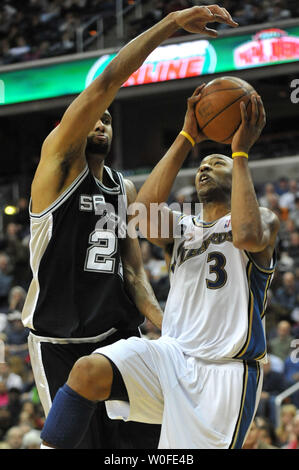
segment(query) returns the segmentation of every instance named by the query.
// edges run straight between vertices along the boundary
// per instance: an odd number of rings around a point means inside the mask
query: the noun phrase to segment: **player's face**
[[[110,150],[112,139],[112,119],[111,115],[108,110],[106,110],[100,120],[96,122],[93,131],[90,132],[87,138],[86,154],[90,154],[97,155],[106,157]]]
[[[195,184],[198,196],[200,201],[210,200],[215,201],[227,196],[231,194],[232,176],[232,159],[223,155],[214,154],[204,158],[201,163],[200,167],[198,168],[195,180]]]

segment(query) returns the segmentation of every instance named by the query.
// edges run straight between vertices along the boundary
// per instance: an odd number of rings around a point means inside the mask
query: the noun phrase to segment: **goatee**
[[[96,142],[91,138],[88,138],[87,141],[86,150],[86,154],[107,155],[109,152],[110,148],[109,141],[107,140]]]

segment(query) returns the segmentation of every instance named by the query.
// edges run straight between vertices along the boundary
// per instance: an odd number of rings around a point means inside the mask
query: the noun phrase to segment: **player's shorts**
[[[93,338],[81,340],[42,337],[31,332],[28,339],[31,364],[40,399],[46,416],[47,415],[55,395],[60,387],[64,385],[74,364],[80,357],[89,355],[97,348],[109,344],[122,338],[126,338],[134,334],[139,335],[139,331],[120,331],[109,336],[103,335]],[[99,402],[90,424],[89,428],[79,444],[78,449],[157,449],[160,433],[160,426],[133,422],[125,422],[121,420],[112,420],[108,418],[104,402]]]
[[[122,375],[129,397],[129,404],[119,401],[105,401],[109,418],[138,421],[148,423],[162,423],[159,449],[218,449],[241,448],[255,413],[260,395],[262,382],[260,367],[257,362],[236,361],[210,362],[185,355],[176,340],[166,337],[162,337],[157,340],[149,340],[142,338],[131,338],[119,341],[112,345],[97,349],[93,353],[100,353],[109,358],[118,368]]]

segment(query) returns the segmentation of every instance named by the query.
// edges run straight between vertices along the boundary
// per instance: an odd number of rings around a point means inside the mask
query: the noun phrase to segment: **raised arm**
[[[161,330],[162,322],[162,311],[151,286],[144,269],[138,238],[135,235],[135,238],[128,236],[123,240],[121,249],[124,273],[124,278],[127,290],[139,311],[143,315]],[[133,184],[129,180],[125,180],[128,203],[128,205],[132,204],[136,198],[136,190]],[[128,223],[129,223],[133,216],[128,216]]]
[[[155,167],[139,191],[136,202],[143,205],[145,210],[140,210],[138,219],[139,223],[139,229],[146,238],[153,243],[159,246],[164,247],[173,242],[173,228],[174,224],[172,211],[166,207],[162,209],[157,218],[153,205],[159,205],[167,201],[176,177],[193,145],[206,139],[206,137],[199,131],[195,115],[195,106],[201,97],[201,90],[205,85],[203,84],[195,90],[193,94],[188,100],[187,110],[182,131],[178,135],[174,142],[165,155]],[[168,236],[164,231],[169,228]],[[154,237],[152,234],[158,234]],[[138,210],[138,205],[135,209]]]
[[[232,141],[232,149],[233,155],[240,152],[246,155],[233,157],[232,195],[231,200],[231,217],[233,238],[233,242],[236,247],[247,251],[253,253],[256,260],[260,262],[263,266],[267,266],[271,259],[276,240],[276,236],[279,228],[279,221],[277,216],[271,211],[265,208],[260,208],[257,200],[253,183],[248,165],[248,155],[251,148],[259,137],[266,123],[266,117],[265,112],[261,98],[257,95],[252,95],[252,114],[250,120],[248,117],[245,104],[241,103],[242,122]]]
[[[126,45],[109,64],[100,76],[95,79],[71,104],[66,111],[59,125],[49,135],[43,144],[40,163],[35,176],[32,188],[32,195],[33,205],[38,204],[37,210],[55,200],[78,175],[83,169],[86,163],[85,158],[85,152],[86,138],[97,122],[111,103],[120,87],[129,77],[135,71],[139,68],[147,57],[158,45],[169,37],[178,29],[182,28],[189,32],[206,34],[213,37],[217,36],[217,32],[206,27],[206,23],[213,22],[226,23],[231,26],[237,26],[225,9],[214,5],[210,7],[194,7],[172,13],[148,30]],[[43,203],[38,203],[41,199]]]
[[[232,26],[238,26],[226,11],[217,6],[208,7],[195,7],[172,13],[148,30],[127,44],[108,65],[100,76],[85,90],[77,97],[67,110],[58,128],[47,139],[45,147],[51,152],[56,149],[60,152],[64,150],[82,145],[85,141],[86,137],[94,125],[111,103],[120,87],[129,77],[135,71],[139,68],[150,53],[162,42],[174,33],[177,29],[182,28],[189,32],[206,34],[214,37],[218,33],[206,27],[207,22],[224,22]]]

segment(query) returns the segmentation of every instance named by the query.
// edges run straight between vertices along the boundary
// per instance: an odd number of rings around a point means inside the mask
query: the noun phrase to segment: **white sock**
[[[43,444],[41,444],[40,447],[40,449],[47,449],[45,450],[50,449],[55,449],[52,447],[50,447]]]

